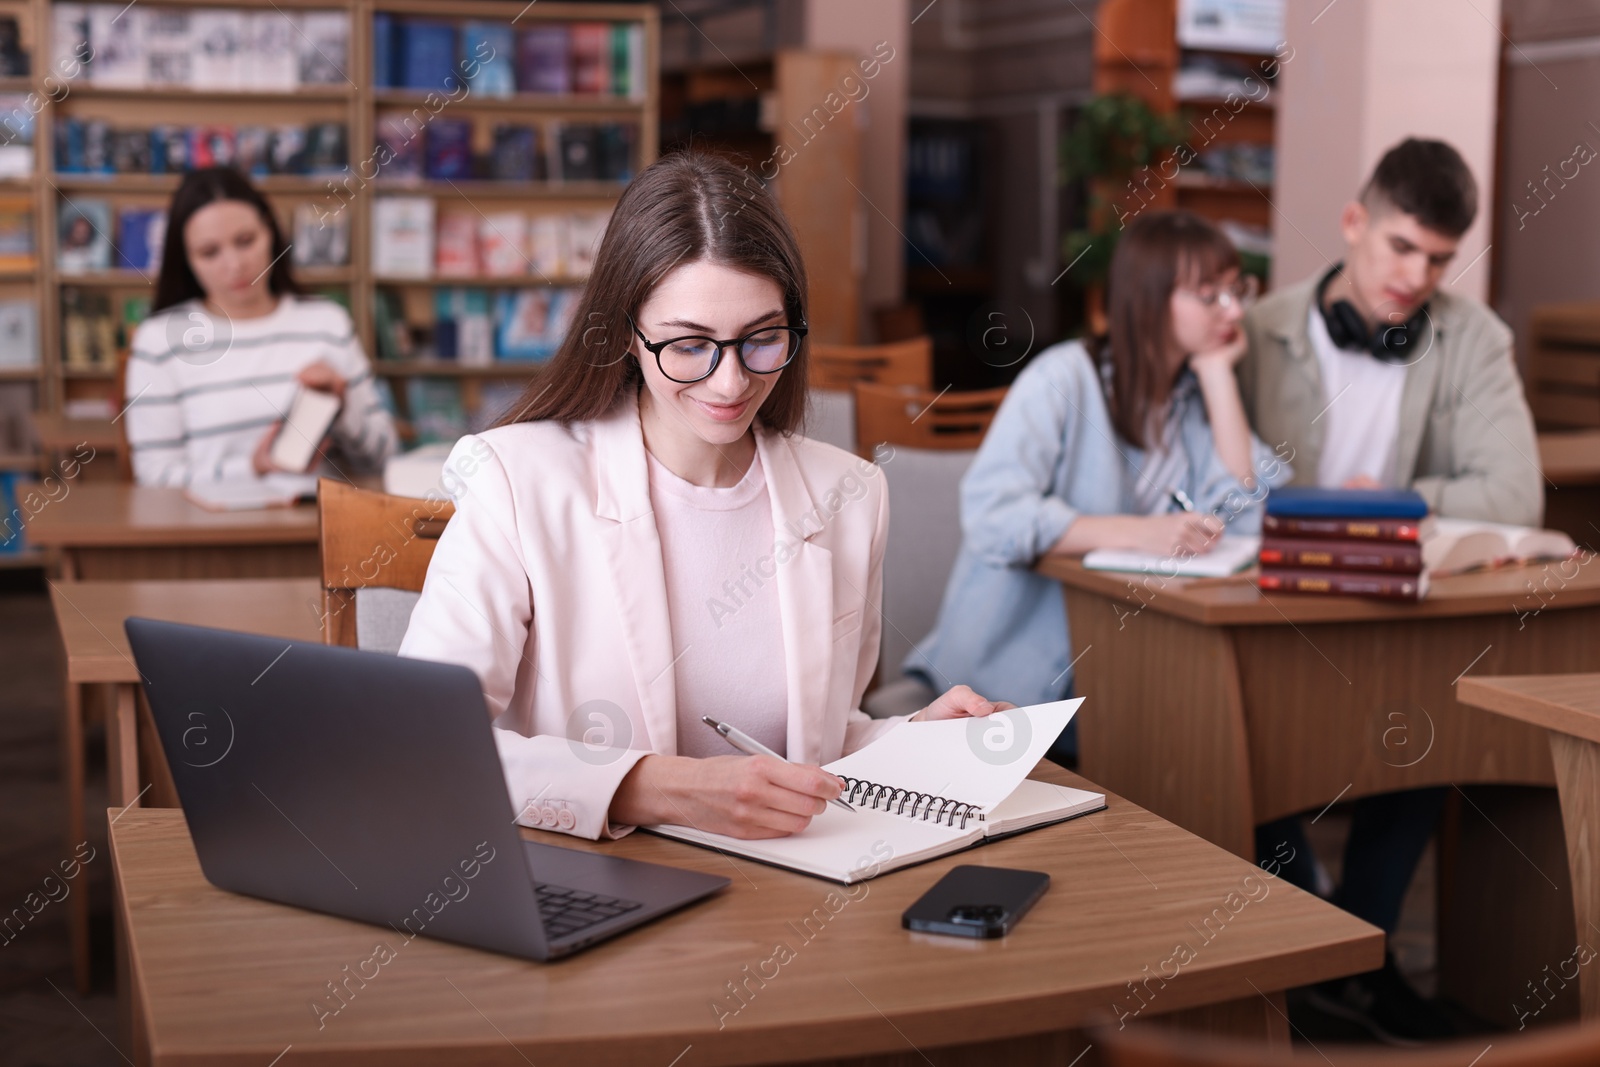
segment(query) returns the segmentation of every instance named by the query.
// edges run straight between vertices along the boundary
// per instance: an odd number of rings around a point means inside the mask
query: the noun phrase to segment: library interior
[[[0,0],[0,1065],[225,1064],[1052,1064],[1061,1067],[1575,1067],[1600,1063],[1600,741],[1600,241],[1600,181],[1582,176],[1600,150],[1600,0],[210,0]]]

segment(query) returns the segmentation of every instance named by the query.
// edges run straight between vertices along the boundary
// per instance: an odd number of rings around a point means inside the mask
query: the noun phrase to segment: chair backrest
[[[856,384],[861,382],[930,388],[933,380],[932,364],[933,346],[931,337],[923,336],[901,341],[865,346],[815,343],[810,346],[808,378],[811,389],[829,389],[847,392]]]
[[[851,452],[857,452],[856,439],[855,406],[851,393],[837,389],[808,389],[808,409],[804,432],[806,437],[824,442]]]
[[[914,643],[926,636],[936,623],[945,588],[962,541],[959,485],[976,453],[971,449],[928,449],[898,446],[880,451],[879,461],[889,493],[890,524],[883,567],[883,611],[885,622],[880,643],[879,684],[888,685],[903,676],[901,668]]]
[[[1531,335],[1525,389],[1536,423],[1540,429],[1600,428],[1600,302],[1537,305],[1530,316]]]
[[[1334,1061],[1341,1067],[1463,1067],[1481,1060],[1499,1067],[1576,1067],[1600,1063],[1600,1027],[1569,1024],[1510,1034],[1496,1034],[1409,1050],[1387,1049],[1340,1045],[1332,1062],[1320,1050],[1218,1039],[1152,1024],[1118,1028],[1107,1025],[1090,1032],[1090,1042],[1097,1047],[1103,1067],[1323,1067]],[[1493,1043],[1495,1055],[1484,1058],[1485,1046]]]
[[[857,448],[857,453],[869,459],[880,443],[934,450],[972,450],[978,447],[1006,393],[1004,388],[961,393],[859,383],[854,390]]]
[[[319,482],[318,496],[323,594],[323,643],[393,652],[398,651],[439,537],[455,510],[448,500],[390,495],[323,478]]]

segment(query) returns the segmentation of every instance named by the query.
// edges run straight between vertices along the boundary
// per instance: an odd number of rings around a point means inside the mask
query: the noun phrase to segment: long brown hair
[[[691,149],[663,157],[643,170],[630,184],[616,205],[567,335],[552,360],[497,425],[539,420],[588,421],[604,416],[642,382],[630,322],[655,286],[678,265],[706,261],[770,279],[779,286],[790,326],[805,323],[806,276],[798,244],[775,199],[751,173],[720,157]],[[808,347],[804,340],[757,413],[766,427],[788,435],[803,423],[806,398]]]
[[[1144,213],[1121,235],[1112,258],[1107,284],[1107,335],[1092,339],[1088,346],[1096,361],[1110,366],[1110,384],[1107,398],[1113,426],[1122,438],[1137,448],[1146,449],[1148,434],[1160,441],[1161,419],[1175,378],[1168,364],[1168,341],[1172,329],[1170,299],[1177,285],[1202,285],[1241,265],[1238,253],[1226,236],[1208,221],[1187,210]]]

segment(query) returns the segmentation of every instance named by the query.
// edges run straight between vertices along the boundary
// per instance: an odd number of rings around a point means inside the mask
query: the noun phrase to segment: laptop
[[[727,886],[728,878],[521,839],[478,678],[462,666],[134,617],[125,627],[203,872],[218,888],[388,927],[407,940],[421,935],[539,961],[561,958],[703,898]]]

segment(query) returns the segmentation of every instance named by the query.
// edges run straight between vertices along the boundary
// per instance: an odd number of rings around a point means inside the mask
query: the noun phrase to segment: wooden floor
[[[23,906],[30,892],[43,892],[45,877],[69,856],[63,842],[59,744],[63,667],[48,597],[34,572],[0,572],[0,916]],[[89,820],[96,857],[71,886],[78,893],[86,876],[94,907],[96,955],[94,991],[80,998],[73,983],[63,905],[49,903],[10,941],[0,945],[0,1064],[82,1066],[121,1065],[127,1061],[111,1042],[118,1040],[110,936],[110,876],[103,817]],[[103,750],[97,728],[91,758],[89,812],[105,810]]]
[[[0,915],[18,907],[64,857],[59,747],[62,663],[44,583],[27,572],[0,572]],[[94,991],[83,998],[73,989],[63,908],[50,904],[9,944],[0,944],[0,1063],[23,1065],[112,1065],[127,1062],[111,1042],[118,1040],[111,960],[109,866],[98,860],[85,867],[94,908],[96,954]],[[1431,992],[1435,983],[1433,931],[1435,869],[1431,849],[1409,893],[1395,947],[1403,968],[1422,991]],[[1309,827],[1314,846],[1335,877],[1349,819],[1336,807]],[[102,732],[91,728],[89,813],[105,811]],[[105,819],[91,819],[91,843],[105,857]],[[1314,1041],[1347,1035],[1306,1033]]]

